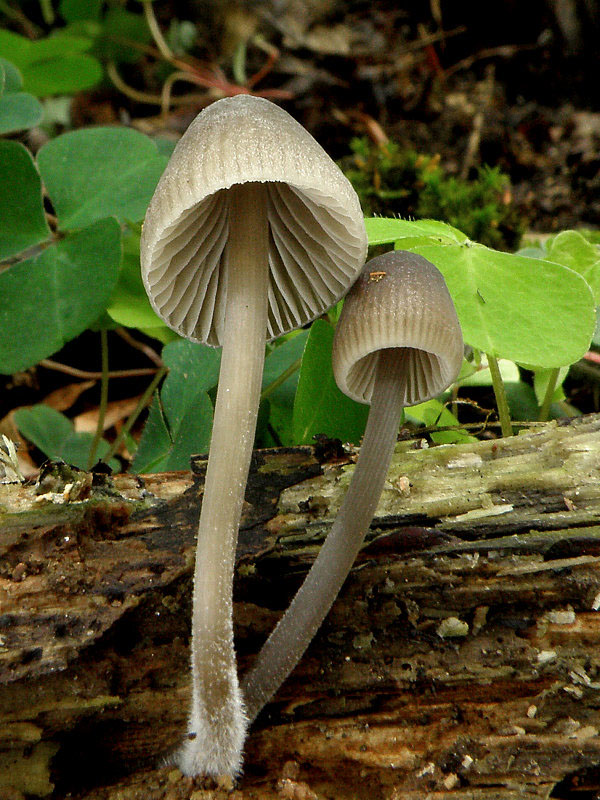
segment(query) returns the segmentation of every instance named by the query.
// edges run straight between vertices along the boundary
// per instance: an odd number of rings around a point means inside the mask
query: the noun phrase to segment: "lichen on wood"
[[[562,797],[576,784],[600,791],[600,482],[600,417],[592,416],[504,440],[426,448],[412,440],[399,443],[368,540],[339,598],[306,656],[255,724],[247,744],[244,775],[233,793],[184,778],[164,761],[184,733],[189,690],[188,657],[191,578],[195,535],[205,459],[195,459],[192,472],[107,478],[59,471],[44,485],[0,485],[0,797],[41,796],[106,799],[209,797],[257,798],[358,796],[402,800],[431,797],[477,800]],[[336,514],[357,454],[304,447],[255,453],[241,529],[235,597],[236,639],[241,672],[245,671],[307,571]]]

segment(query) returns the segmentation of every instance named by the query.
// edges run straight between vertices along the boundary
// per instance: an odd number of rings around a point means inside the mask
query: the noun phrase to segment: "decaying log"
[[[55,465],[46,469],[37,485],[0,485],[0,798],[38,797],[167,800],[214,798],[360,798],[461,800],[590,797],[600,788],[600,417],[592,416],[508,439],[425,449],[416,441],[400,442],[368,541],[331,614],[304,659],[256,723],[248,740],[244,773],[234,792],[185,778],[164,759],[183,736],[189,691],[188,658],[191,581],[195,530],[205,459],[196,459],[192,472],[139,477],[90,475]],[[302,579],[332,521],[349,480],[355,454],[303,447],[255,453],[239,545],[235,613],[240,672],[244,672]]]

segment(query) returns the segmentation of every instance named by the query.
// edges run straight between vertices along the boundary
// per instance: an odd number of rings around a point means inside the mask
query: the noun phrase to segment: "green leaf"
[[[43,210],[41,180],[29,151],[20,143],[13,141],[0,141],[0,209],[0,261],[13,256],[47,239],[50,233]]]
[[[597,347],[600,347],[600,308],[596,307],[596,322],[594,334],[592,340],[592,344]]]
[[[6,59],[0,58],[0,135],[30,128],[38,124],[42,118],[43,110],[42,106],[36,98],[29,94],[22,92],[22,77],[16,67]]]
[[[93,87],[101,80],[103,72],[100,63],[93,57],[84,52],[91,47],[92,39],[57,33],[44,39],[32,41],[9,31],[0,30],[0,50],[5,58],[13,62],[22,73],[24,90],[41,97],[56,94],[69,94]]]
[[[506,384],[505,388],[511,419],[517,421],[524,421],[537,420],[539,410],[534,391],[532,387],[521,381],[522,382]]]
[[[546,251],[542,247],[528,246],[520,249],[517,252],[518,255],[529,257],[531,258],[546,259],[547,257]]]
[[[191,455],[209,451],[212,423],[212,405],[206,391],[217,384],[221,351],[181,339],[163,348],[163,361],[170,369],[159,396],[155,396],[145,428],[132,466],[136,472],[154,472],[170,470],[188,469]]]
[[[262,386],[263,392],[275,381],[289,368],[302,357],[309,334],[309,330],[303,330],[287,335],[286,340],[277,345],[271,353],[266,357],[264,366]],[[269,394],[269,399],[281,405],[288,405],[292,408],[299,377],[299,369]]]
[[[590,243],[577,231],[570,230],[561,232],[553,238],[549,246],[547,256],[548,260],[561,264],[572,269],[582,275],[591,287],[596,303],[600,305],[600,251],[597,246]]]
[[[285,447],[294,446],[296,443],[294,436],[293,425],[293,405],[284,404],[280,404],[270,398],[267,401],[269,412],[269,424],[279,439],[279,442],[273,440],[263,446],[275,446],[279,444]]]
[[[443,274],[455,304],[466,342],[479,350],[517,362],[543,367],[563,366],[578,360],[588,349],[595,325],[594,300],[589,286],[581,276],[572,270],[549,261],[495,251],[478,244],[420,245],[413,250],[432,262]]]
[[[169,369],[169,374],[162,388],[161,396],[169,424],[172,426],[175,421],[182,417],[199,392],[206,392],[216,386],[218,382],[221,356],[221,350],[201,344],[180,339],[163,347],[162,357],[164,363]]]
[[[280,338],[275,344],[274,349],[266,356],[263,374],[262,390],[268,392],[268,396],[261,402],[261,410],[265,408],[268,422],[280,441],[275,441],[269,431],[265,430],[265,438],[261,439],[261,444],[256,446],[273,446],[279,443],[284,446],[290,446],[294,445],[293,424],[293,411],[295,396],[299,378],[299,367],[281,383],[272,390],[273,382],[277,382],[285,371],[293,367],[302,357],[309,333],[308,329],[292,332]]]
[[[117,279],[120,262],[120,227],[114,219],[110,218],[101,221],[52,245],[36,256],[16,264],[0,274],[0,372],[9,374],[29,367],[60,349],[65,343],[79,334],[98,318],[105,308]]]
[[[81,469],[88,469],[88,459],[92,442],[94,437],[91,433],[75,432],[69,419],[58,411],[43,404],[39,404],[30,408],[22,408],[17,410],[14,415],[16,424],[23,436],[41,450],[48,458],[65,460],[65,462]],[[97,451],[97,457],[100,458],[108,452],[109,446],[105,440],[100,440]],[[112,468],[118,468],[118,464],[113,461]]]
[[[160,472],[170,453],[173,448],[173,443],[164,416],[158,391],[154,396],[145,426],[131,466],[133,472],[142,473]]]
[[[365,225],[370,246],[394,243],[403,238],[409,238],[426,237],[435,241],[447,243],[463,243],[467,241],[467,237],[462,232],[450,225],[436,220],[426,219],[413,221],[391,218],[365,218]]]
[[[460,424],[454,414],[437,399],[432,399],[426,402],[416,405],[407,410],[406,416],[421,423],[427,427],[439,426],[438,427],[458,426]],[[452,431],[431,432],[431,439],[437,444],[443,444],[460,443],[477,441],[476,437],[471,436],[465,431],[457,429]]]
[[[29,129],[35,126],[40,122],[43,112],[43,108],[39,102],[34,96],[24,93],[15,93],[13,94],[6,94],[0,98],[0,134],[4,134],[13,133],[17,131]]]
[[[15,65],[4,58],[0,57],[0,95],[5,93],[10,94],[20,92],[23,84],[22,77]]]
[[[75,22],[83,20],[99,20],[104,0],[61,0],[59,7],[60,14],[66,22]]]
[[[545,397],[549,382],[553,374],[554,370],[548,369],[536,369],[534,375],[534,389],[537,402],[541,406]],[[559,370],[558,377],[555,382],[555,386],[551,403],[559,402],[565,399],[565,394],[562,385],[568,372],[568,367],[564,367]]]
[[[166,328],[165,324],[155,313],[150,304],[141,278],[139,253],[140,239],[139,231],[126,228],[123,237],[123,260],[118,282],[107,309],[108,313],[113,320],[120,325],[139,329]]]
[[[19,68],[24,64],[29,63],[30,55],[31,41],[23,36],[4,30],[0,30],[0,49],[3,58],[11,62]]]
[[[50,458],[62,458],[62,442],[73,432],[73,427],[68,418],[54,409],[42,404],[28,408],[17,409],[14,415],[16,424],[23,436],[31,442]]]
[[[336,386],[331,364],[331,350],[334,332],[330,324],[322,320],[316,320],[311,327],[305,350],[294,404],[293,421],[294,443],[301,444],[312,443],[314,435],[320,434],[350,442],[359,443],[364,430],[368,413],[368,406],[359,404],[346,397]]]
[[[101,65],[91,56],[84,54],[74,54],[45,60],[23,67],[24,88],[38,97],[45,97],[54,95],[73,94],[94,87],[101,81],[103,73]]]
[[[466,386],[492,386],[492,381],[491,372],[487,364],[487,359],[484,353],[481,360],[481,363],[477,369],[463,361],[463,368],[457,382],[461,387]],[[504,359],[500,359],[497,361],[503,383],[519,382],[521,380],[518,366],[514,362]]]
[[[135,63],[141,60],[144,56],[143,46],[151,42],[151,34],[143,14],[132,13],[122,8],[112,7],[107,12],[103,22],[102,32],[96,43],[94,52],[104,61],[114,61],[118,63]]]
[[[159,341],[164,345],[176,341],[180,338],[177,333],[176,333],[165,325],[160,326],[139,328],[139,330],[146,335]]]
[[[175,148],[177,142],[163,137],[156,137],[154,141],[160,154],[170,158]]]
[[[148,137],[134,130],[125,128],[92,128],[69,132],[47,143],[38,153],[38,163],[41,175],[56,211],[61,229],[66,230],[78,229],[104,217],[115,216],[120,222],[141,220],[167,161],[166,157],[160,155],[153,141]]]

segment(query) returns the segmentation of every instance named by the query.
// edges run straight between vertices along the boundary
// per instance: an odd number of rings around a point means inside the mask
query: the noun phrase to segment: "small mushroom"
[[[328,612],[352,566],[374,515],[384,484],[396,440],[403,407],[419,403],[438,395],[454,381],[460,369],[463,356],[463,339],[457,316],[443,277],[435,266],[419,255],[404,251],[392,251],[369,261],[345,300],[334,338],[332,357],[334,375],[340,390],[357,401],[370,404],[368,420],[356,468],[336,519],[316,560],[285,614],[261,650],[242,686],[248,715],[251,722],[296,665]]]
[[[192,701],[188,737],[175,759],[185,775],[234,775],[239,771],[247,722],[237,676],[232,619],[232,584],[237,537],[255,431],[266,342],[319,316],[345,293],[362,268],[366,254],[366,233],[358,199],[348,180],[308,132],[287,113],[265,99],[242,95],[218,101],[199,114],[178,144],[154,194],[144,222],[141,246],[142,277],[152,306],[165,323],[187,339],[223,347],[211,442],[199,526],[194,583],[192,630]]]

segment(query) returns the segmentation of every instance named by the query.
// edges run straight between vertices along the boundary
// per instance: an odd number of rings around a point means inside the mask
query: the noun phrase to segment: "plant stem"
[[[318,556],[287,611],[261,650],[253,666],[243,682],[243,690],[249,722],[253,721],[299,661],[337,596],[363,543],[365,535],[373,518],[385,481],[397,436],[402,409],[400,401],[404,361],[398,350],[387,349],[380,352],[375,383],[368,420],[356,468],[336,519]]]
[[[109,365],[108,342],[108,333],[106,328],[100,329],[101,347],[101,393],[97,424],[95,434],[90,448],[90,452],[88,458],[88,469],[90,469],[95,463],[98,446],[103,435],[104,427],[104,423],[108,401]]]
[[[193,72],[189,71],[177,71],[170,74],[165,80],[161,92],[161,114],[166,115],[171,105],[176,105],[181,104],[181,97],[189,98],[206,105],[214,98],[224,96],[225,92],[219,89],[216,82],[207,81]],[[181,81],[208,88],[207,92],[204,96],[190,94],[184,95],[172,96],[172,87],[176,81]]]
[[[139,341],[132,336],[127,329],[121,327],[116,329],[115,333],[132,347],[143,353],[158,367],[164,366],[163,365],[162,359],[154,349],[145,343]]]
[[[300,369],[302,358],[301,357],[295,361],[270,384],[263,390],[260,397],[261,401],[268,397],[291,376]]]
[[[268,250],[267,187],[251,183],[232,187],[229,191],[229,237],[225,255],[226,302],[221,363],[210,448],[199,524],[195,566],[192,623],[192,702],[187,739],[176,758],[177,765],[187,775],[233,776],[239,772],[247,725],[238,679],[233,637],[232,606],[232,586],[238,532],[255,433],[262,378],[268,316]]]
[[[234,51],[232,59],[232,71],[235,82],[241,86],[245,86],[247,79],[246,69],[247,47],[247,40],[242,40],[237,45]]]
[[[543,422],[548,420],[550,409],[560,370],[558,367],[551,369],[548,378],[548,383],[542,404],[538,416],[538,421]]]
[[[118,90],[128,97],[136,102],[160,106],[164,105],[162,96],[157,95],[137,90],[125,83],[119,74],[115,62],[109,62],[106,67],[108,76]],[[195,102],[206,103],[206,96],[197,94],[186,94],[171,98],[169,102],[170,105],[185,105]]]
[[[50,359],[44,359],[37,365],[49,369],[54,370],[68,375],[86,380],[97,380],[102,378],[102,372],[90,371],[83,370],[56,362]],[[124,370],[109,371],[108,376],[110,379],[115,378],[123,378],[138,377],[148,375],[154,375],[157,369],[148,367],[150,368],[140,368]]]
[[[45,23],[50,26],[54,24],[55,20],[55,16],[54,11],[51,0],[40,0],[40,9]]]
[[[492,380],[492,383],[496,400],[502,435],[504,437],[512,436],[514,432],[512,428],[510,414],[504,385],[496,357],[488,353],[487,358]]]
[[[41,32],[40,28],[28,19],[24,13],[18,8],[14,8],[5,0],[0,0],[0,12],[2,13],[8,18],[17,22],[22,28],[27,38],[34,39],[40,36]]]
[[[151,34],[163,58],[169,62],[173,62],[174,55],[170,49],[164,37],[154,14],[153,5],[152,0],[142,0],[146,21]]]
[[[147,406],[154,391],[164,376],[168,371],[168,367],[164,366],[157,370],[153,379],[140,398],[134,410],[122,428],[118,435],[101,461],[106,462],[116,454],[124,438],[128,434],[143,410]]]

